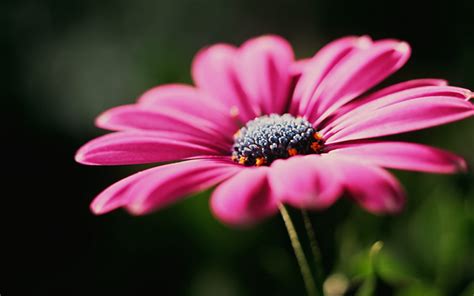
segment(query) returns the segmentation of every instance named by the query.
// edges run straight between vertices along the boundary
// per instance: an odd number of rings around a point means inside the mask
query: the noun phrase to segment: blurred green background
[[[358,1],[183,0],[179,1],[73,0],[1,0],[2,117],[4,133],[2,167],[2,244],[0,295],[166,295],[228,296],[241,295],[304,295],[303,284],[283,223],[278,216],[249,229],[229,229],[213,219],[208,209],[207,194],[201,194],[155,214],[143,217],[132,217],[121,211],[98,217],[89,212],[88,206],[93,197],[109,184],[139,169],[135,167],[84,167],[73,162],[74,151],[88,139],[104,133],[93,126],[94,117],[106,108],[132,102],[140,93],[155,85],[171,82],[190,82],[189,68],[194,53],[202,47],[215,42],[240,43],[250,37],[266,33],[281,34],[292,43],[298,57],[308,57],[328,41],[349,34],[368,34],[375,38],[392,37],[407,40],[413,46],[413,55],[407,66],[383,84],[415,78],[442,77],[459,86],[474,89],[474,1],[460,0],[423,2],[362,0]],[[472,296],[474,292],[474,176],[472,172],[464,175],[448,176],[396,172],[408,191],[407,209],[397,217],[377,217],[366,213],[348,201],[342,201],[327,211],[310,213],[323,254],[325,273],[334,274],[332,288],[350,283],[345,295],[355,295],[358,286],[368,277],[376,283],[376,295]],[[474,161],[474,123],[473,119],[397,138],[448,148],[465,157],[472,168]],[[371,245],[380,239],[385,245],[376,257],[374,272],[370,272],[368,253]],[[303,229],[299,212],[291,210],[298,228]]]

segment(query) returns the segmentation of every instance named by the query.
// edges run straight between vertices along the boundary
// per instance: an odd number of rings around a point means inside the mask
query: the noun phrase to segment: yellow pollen
[[[239,160],[239,164],[243,164],[242,165],[246,163],[244,162],[246,162],[248,158],[243,156],[241,156]]]
[[[256,166],[260,166],[264,164],[265,162],[265,158],[261,157],[257,158],[256,159]]]
[[[322,139],[322,135],[318,132],[314,133],[313,137],[317,140],[321,140]]]
[[[321,146],[318,142],[313,142],[311,145],[311,149],[316,152],[318,152],[320,150]]]
[[[298,151],[294,148],[290,148],[289,150],[288,148],[288,153],[290,156],[294,156],[298,154]]]
[[[240,134],[240,130],[239,129],[236,133],[235,132],[233,136],[234,138],[234,139],[239,137],[241,133]]]

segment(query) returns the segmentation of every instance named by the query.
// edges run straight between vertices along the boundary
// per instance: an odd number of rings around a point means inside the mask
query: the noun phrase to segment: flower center
[[[258,117],[250,121],[234,135],[234,142],[232,156],[234,161],[247,166],[258,166],[271,164],[274,160],[287,158],[299,154],[305,154],[320,153],[323,146],[323,141],[321,136],[306,119],[299,117],[296,118],[289,114],[278,115],[276,114],[271,114]]]

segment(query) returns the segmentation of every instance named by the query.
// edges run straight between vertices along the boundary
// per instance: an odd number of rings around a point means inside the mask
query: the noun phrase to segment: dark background
[[[73,162],[75,150],[89,139],[104,132],[93,127],[93,118],[106,108],[132,102],[140,93],[155,85],[171,82],[190,82],[189,68],[194,53],[205,45],[221,41],[239,44],[250,37],[267,33],[281,34],[292,43],[298,57],[310,56],[325,43],[348,34],[368,34],[375,38],[393,37],[409,41],[414,52],[407,66],[389,79],[388,83],[414,78],[435,77],[445,78],[455,85],[474,89],[474,1],[310,1],[198,0],[168,1],[26,0],[16,1],[2,0],[0,8],[2,107],[2,179],[0,295],[303,295],[303,285],[281,218],[275,217],[250,229],[236,230],[221,225],[209,213],[206,192],[148,217],[132,217],[121,211],[98,217],[91,215],[88,206],[95,195],[111,183],[139,169],[135,167],[84,167]],[[460,295],[465,296],[474,294],[474,174],[446,176],[396,172],[408,191],[408,204],[404,213],[394,217],[377,217],[366,213],[349,202],[342,201],[329,210],[311,215],[323,253],[325,272],[342,274],[351,282],[350,296],[367,273],[367,251],[376,240],[386,243],[377,260],[377,295]],[[402,137],[449,149],[465,157],[471,167],[474,163],[474,123],[473,119]],[[301,228],[300,218],[292,211],[297,227]]]

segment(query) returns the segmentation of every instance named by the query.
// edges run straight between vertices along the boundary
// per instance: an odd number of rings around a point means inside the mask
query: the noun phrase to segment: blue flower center
[[[323,145],[323,141],[321,136],[306,119],[288,114],[279,115],[275,114],[271,114],[258,117],[250,121],[234,135],[234,144],[232,148],[232,158],[234,161],[247,166],[253,166],[270,165],[275,159],[284,159],[299,154],[312,154],[321,152]]]

